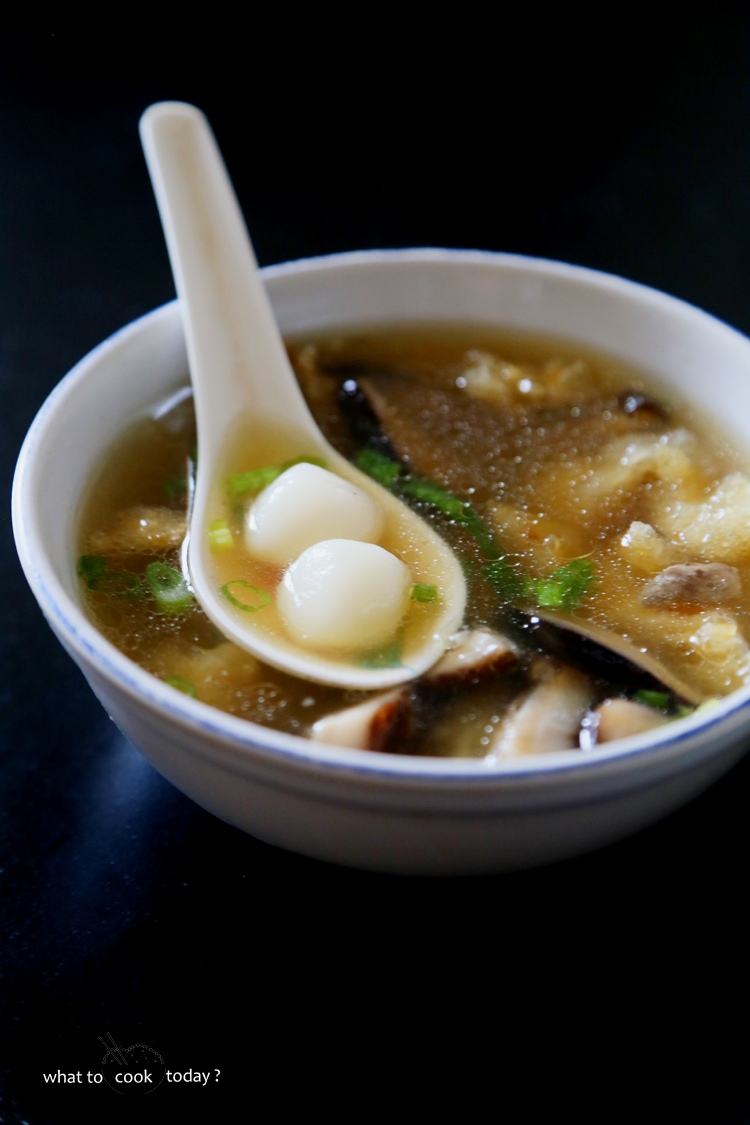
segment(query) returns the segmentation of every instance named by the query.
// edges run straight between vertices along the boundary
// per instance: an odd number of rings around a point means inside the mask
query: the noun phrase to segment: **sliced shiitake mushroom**
[[[519,649],[511,640],[488,627],[464,629],[453,638],[454,643],[437,663],[421,678],[421,682],[436,688],[452,688],[493,678],[503,670],[516,663]]]
[[[568,750],[577,747],[580,724],[592,698],[592,685],[588,677],[567,666],[551,666],[546,677],[524,698],[511,708],[505,720],[497,731],[488,751],[488,757],[504,758]]]
[[[589,742],[605,743],[641,734],[666,725],[670,720],[665,714],[654,708],[635,701],[622,698],[607,698],[594,711],[595,722],[588,725],[590,736],[595,732],[597,737]]]
[[[388,752],[398,752],[408,735],[411,727],[413,706],[411,691],[400,688],[371,698],[356,706],[332,713],[320,719],[313,725],[310,738],[314,741],[352,748]]]
[[[741,584],[738,569],[721,563],[680,564],[667,567],[651,579],[644,588],[641,597],[645,604],[655,606],[683,603],[696,603],[700,605],[717,605],[736,600],[741,594]]]

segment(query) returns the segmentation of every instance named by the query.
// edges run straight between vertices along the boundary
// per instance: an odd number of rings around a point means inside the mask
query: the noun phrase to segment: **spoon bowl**
[[[140,121],[141,138],[163,225],[181,309],[195,402],[200,458],[191,510],[186,554],[191,586],[202,608],[224,635],[268,664],[312,681],[363,690],[389,687],[416,677],[437,661],[462,622],[466,596],[464,575],[452,551],[425,522],[387,491],[344,459],[321,435],[300,391],[260,277],[245,224],[210,126],[201,111],[186,103],[170,102],[150,106]],[[284,458],[317,455],[335,475],[356,485],[380,506],[394,553],[419,567],[419,580],[438,587],[441,602],[427,632],[408,643],[397,666],[369,668],[338,656],[304,649],[277,631],[265,630],[263,618],[236,611],[221,595],[208,533],[217,492],[226,473],[227,455],[243,431],[278,435]]]

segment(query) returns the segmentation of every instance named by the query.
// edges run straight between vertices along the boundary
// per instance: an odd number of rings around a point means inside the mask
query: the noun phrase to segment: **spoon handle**
[[[202,112],[187,103],[165,102],[152,105],[141,118],[139,130],[164,230],[176,288],[182,308],[188,358],[196,402],[203,475],[209,475],[229,430],[237,422],[237,408],[245,406],[262,418],[317,432],[293,373],[265,291],[243,217],[212,130]]]

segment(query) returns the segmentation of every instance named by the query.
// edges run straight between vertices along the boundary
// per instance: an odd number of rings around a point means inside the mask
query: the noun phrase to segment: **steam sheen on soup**
[[[412,754],[497,758],[590,747],[670,723],[750,682],[750,573],[750,474],[726,438],[637,370],[570,344],[473,328],[387,329],[293,341],[287,345],[300,385],[319,426],[336,449],[426,518],[455,550],[467,578],[466,623],[439,664],[406,687],[375,695],[325,687],[273,670],[226,640],[196,605],[181,561],[197,454],[190,388],[173,395],[125,432],[100,469],[81,514],[79,574],[87,611],[102,633],[129,657],[176,689],[247,720],[334,744]],[[407,664],[410,649],[429,630],[441,598],[440,580],[394,535],[371,498],[334,474],[292,434],[245,432],[229,452],[208,529],[218,589],[251,626],[370,668]],[[626,640],[663,670],[663,680],[569,630],[581,621]]]

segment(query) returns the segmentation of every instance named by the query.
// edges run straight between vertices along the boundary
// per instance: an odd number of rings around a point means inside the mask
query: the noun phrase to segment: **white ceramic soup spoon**
[[[199,446],[199,464],[191,514],[187,555],[192,588],[201,607],[226,637],[267,663],[304,679],[366,691],[396,685],[419,675],[435,663],[462,622],[466,596],[464,576],[453,552],[421,518],[337,453],[320,433],[298,386],[259,274],[244,220],[210,126],[200,110],[186,103],[165,102],[149,107],[140,121],[141,138],[161,217],[181,309],[194,394]],[[265,629],[262,611],[245,612],[223,593],[208,529],[226,473],[227,455],[243,418],[251,423],[254,433],[284,434],[285,450],[279,461],[289,458],[296,441],[296,455],[318,455],[334,475],[354,484],[376,502],[384,517],[388,546],[408,564],[412,562],[413,581],[436,586],[440,602],[430,608],[429,629],[406,631],[401,660],[385,661],[396,666],[363,666],[368,662],[299,644],[283,628]]]

